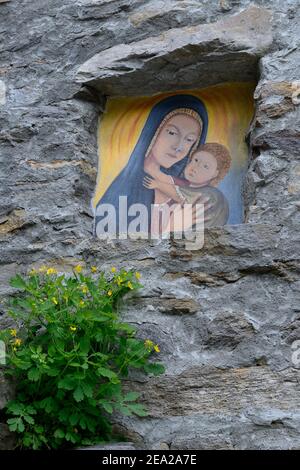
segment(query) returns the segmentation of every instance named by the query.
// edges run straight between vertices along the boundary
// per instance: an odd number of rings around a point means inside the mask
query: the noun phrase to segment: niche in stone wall
[[[134,220],[139,211],[142,215],[140,227],[141,232],[157,234],[176,232],[178,227],[187,231],[201,220],[205,227],[221,226],[225,224],[238,224],[243,222],[243,207],[242,186],[248,163],[248,152],[245,139],[254,110],[253,93],[259,75],[258,68],[259,60],[272,45],[271,16],[270,11],[252,5],[238,13],[215,22],[170,29],[159,35],[128,43],[116,45],[93,56],[80,67],[75,80],[83,85],[82,93],[91,92],[102,99],[106,99],[106,109],[100,119],[98,179],[92,204],[95,215],[95,233],[101,238],[106,233],[105,220],[110,210],[116,223],[111,225],[111,231],[118,235],[129,232],[129,224],[135,232]],[[189,217],[185,218],[183,210],[190,205]],[[173,208],[174,202],[177,206],[169,217],[167,209]],[[157,207],[156,211],[149,210],[151,205]]]
[[[254,83],[225,83],[201,89],[162,93],[144,97],[109,97],[99,128],[99,160],[97,185],[92,203],[95,215],[95,232],[101,239],[106,232],[112,232],[117,235],[129,231],[130,223],[136,232],[150,232],[154,236],[180,230],[194,229],[197,223],[204,220],[204,227],[221,226],[227,224],[238,224],[243,222],[243,208],[242,185],[248,162],[248,151],[245,138],[253,113],[253,97]]]

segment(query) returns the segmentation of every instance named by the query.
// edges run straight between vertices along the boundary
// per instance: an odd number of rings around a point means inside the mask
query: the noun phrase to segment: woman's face
[[[189,152],[194,143],[199,139],[202,130],[199,122],[191,116],[182,114],[178,114],[168,119],[161,129],[151,150],[151,155],[159,165],[165,168],[169,168],[179,161],[183,159]]]

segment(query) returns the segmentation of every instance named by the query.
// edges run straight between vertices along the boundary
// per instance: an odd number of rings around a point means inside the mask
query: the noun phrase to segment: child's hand
[[[143,181],[143,186],[147,188],[148,189],[154,189],[158,188],[158,184],[156,180],[150,177],[146,176]]]

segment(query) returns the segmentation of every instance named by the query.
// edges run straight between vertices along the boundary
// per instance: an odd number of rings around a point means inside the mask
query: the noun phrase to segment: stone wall
[[[67,271],[82,259],[107,269],[114,265],[137,269],[142,273],[144,288],[138,297],[130,299],[123,316],[139,326],[143,337],[150,337],[161,346],[160,359],[168,365],[165,376],[157,378],[132,377],[127,386],[141,391],[143,401],[149,409],[149,417],[135,419],[115,416],[116,427],[138,446],[149,448],[194,449],[292,449],[300,447],[299,370],[291,359],[293,341],[300,339],[299,282],[299,219],[300,215],[299,110],[295,97],[300,73],[297,28],[300,8],[297,1],[280,1],[110,0],[1,0],[0,5],[0,143],[1,152],[0,257],[0,294],[2,301],[11,291],[7,281],[16,272],[46,263]],[[188,252],[180,242],[123,241],[104,243],[92,237],[92,214],[90,202],[95,185],[97,169],[97,125],[104,103],[102,93],[113,93],[133,80],[129,75],[114,81],[120,70],[120,62],[107,62],[117,71],[106,80],[99,67],[102,52],[118,45],[122,64],[134,56],[136,74],[140,67],[151,72],[157,67],[157,35],[171,38],[184,36],[189,26],[191,39],[180,47],[202,64],[201,87],[214,72],[215,82],[232,80],[228,59],[233,72],[241,68],[239,80],[257,76],[258,83],[255,93],[257,109],[248,138],[250,149],[249,171],[245,183],[246,224],[206,230],[204,249]],[[222,24],[229,31],[236,23],[236,16],[255,6],[261,9],[257,16],[271,17],[272,32],[260,30],[260,41],[243,37],[245,29],[251,31],[251,23],[239,24],[235,37],[221,38]],[[175,77],[173,86],[180,82],[180,68],[176,62],[166,72],[166,82]],[[98,62],[95,76],[79,76],[85,63],[95,62],[95,56]],[[11,392],[0,375],[0,409],[4,405]],[[0,425],[1,448],[11,445],[5,426]],[[142,41],[153,45],[152,56],[140,55]],[[1,306],[0,327],[7,327],[9,322]],[[194,34],[203,38],[192,45]],[[143,94],[143,80],[138,91]],[[218,68],[212,58],[218,57]]]

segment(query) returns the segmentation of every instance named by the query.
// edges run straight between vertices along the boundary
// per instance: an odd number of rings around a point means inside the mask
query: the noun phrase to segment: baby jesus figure
[[[231,161],[230,155],[226,147],[217,143],[207,143],[202,145],[191,154],[189,159],[183,172],[183,177],[174,177],[160,174],[160,179],[148,176],[144,178],[143,185],[149,189],[157,189],[169,198],[166,203],[170,206],[175,203],[182,205],[191,203],[194,208],[197,203],[204,203],[204,221],[205,227],[220,226],[227,223],[229,212],[228,203],[222,192],[215,187],[227,173],[230,167]],[[191,228],[195,226],[197,222],[197,211],[193,209],[193,222]],[[174,209],[173,217],[176,217]]]

